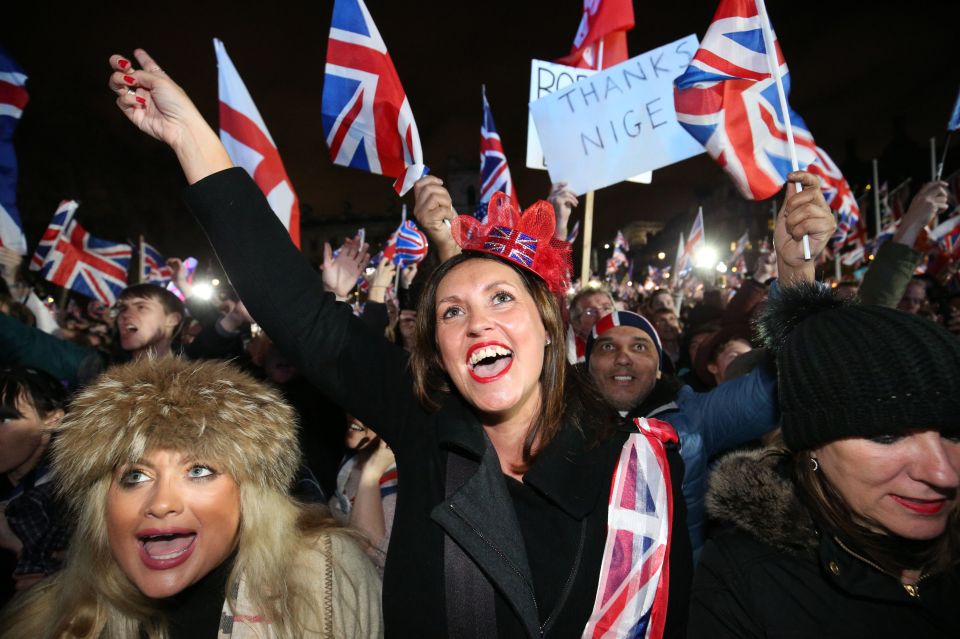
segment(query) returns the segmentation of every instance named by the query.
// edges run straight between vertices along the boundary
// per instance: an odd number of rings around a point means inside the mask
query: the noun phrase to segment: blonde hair
[[[117,465],[133,462],[157,448],[198,454],[220,464],[239,483],[241,520],[236,557],[227,581],[227,603],[233,607],[241,578],[253,587],[246,591],[257,612],[268,619],[276,637],[291,638],[321,634],[331,621],[315,595],[316,580],[302,564],[304,553],[317,551],[317,538],[337,525],[324,507],[300,505],[288,493],[299,459],[294,413],[276,393],[233,366],[220,362],[191,362],[171,357],[142,361],[111,369],[76,399],[67,418],[60,425],[53,458],[60,491],[70,505],[76,524],[63,570],[17,598],[0,617],[0,635],[13,638],[70,637],[121,639],[137,636],[140,626],[151,639],[164,639],[167,635],[160,603],[145,597],[123,572],[113,556],[104,526],[107,495]]]

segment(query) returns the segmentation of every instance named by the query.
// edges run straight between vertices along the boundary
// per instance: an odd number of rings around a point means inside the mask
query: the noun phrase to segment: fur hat
[[[885,435],[900,435],[912,429],[936,429],[960,432],[960,340],[941,326],[918,316],[885,307],[850,303],[838,297],[831,289],[813,283],[781,289],[779,297],[770,299],[756,327],[767,348],[776,353],[782,431],[787,447],[794,451],[809,450],[838,439],[853,437],[868,438]]]
[[[68,415],[59,424],[53,444],[53,464],[60,492],[73,508],[78,508],[88,488],[122,464],[136,462],[150,451],[163,449],[189,453],[202,461],[219,464],[239,483],[252,482],[284,494],[292,482],[300,459],[295,413],[276,392],[229,363],[217,361],[191,361],[174,357],[142,358],[126,365],[112,367],[73,399]]]

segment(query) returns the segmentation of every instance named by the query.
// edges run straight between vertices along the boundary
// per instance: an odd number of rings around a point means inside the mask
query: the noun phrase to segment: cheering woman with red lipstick
[[[452,219],[452,233],[463,252],[440,265],[428,278],[419,301],[414,347],[409,355],[371,335],[346,305],[336,303],[306,259],[294,247],[258,187],[242,169],[234,168],[221,143],[186,95],[144,51],[135,52],[142,70],[121,56],[112,56],[110,84],[122,112],[141,130],[173,147],[190,184],[185,195],[232,281],[256,320],[317,387],[377,432],[393,449],[400,479],[397,506],[384,574],[384,622],[388,637],[643,637],[684,636],[691,561],[681,488],[682,465],[673,428],[653,419],[618,425],[566,365],[563,324],[556,296],[565,293],[570,266],[569,245],[554,239],[553,208],[541,201],[520,214],[502,194],[493,198],[484,225],[468,215]],[[807,232],[815,248],[822,247],[835,226],[813,176],[797,174],[805,190],[790,195],[780,217],[781,275],[801,277],[800,237]]]

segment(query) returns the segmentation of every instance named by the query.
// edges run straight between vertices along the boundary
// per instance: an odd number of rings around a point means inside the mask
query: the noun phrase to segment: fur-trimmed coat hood
[[[794,485],[789,476],[789,458],[776,450],[767,449],[734,452],[726,456],[718,463],[711,476],[706,501],[708,515],[723,525],[729,525],[754,536],[779,549],[794,552],[815,548],[818,544],[816,529],[809,513],[797,496]]]

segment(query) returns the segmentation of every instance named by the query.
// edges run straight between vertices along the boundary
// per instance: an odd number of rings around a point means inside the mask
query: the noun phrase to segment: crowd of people
[[[933,181],[918,192],[893,239],[880,248],[861,285],[817,283],[815,266],[837,224],[814,174],[791,172],[769,251],[736,290],[681,301],[672,291],[573,284],[566,224],[578,198],[560,183],[545,200],[519,212],[503,194],[493,196],[485,221],[458,214],[441,179],[429,175],[415,184],[415,216],[437,256],[433,269],[397,268],[384,258],[370,277],[362,311],[345,302],[369,262],[369,248],[359,235],[326,252],[319,274],[296,248],[255,183],[231,162],[218,138],[180,87],[141,49],[135,62],[114,54],[109,82],[121,111],[138,129],[172,148],[189,182],[184,196],[231,282],[219,306],[193,297],[181,262],[171,260],[172,275],[187,301],[151,283],[128,286],[113,309],[77,305],[57,318],[24,281],[17,255],[5,251],[0,306],[0,551],[4,570],[0,630],[2,637],[667,637],[958,636],[954,602],[960,594],[960,306],[935,283],[917,277],[916,233],[950,205],[945,184]],[[805,237],[815,259],[802,256]]]

